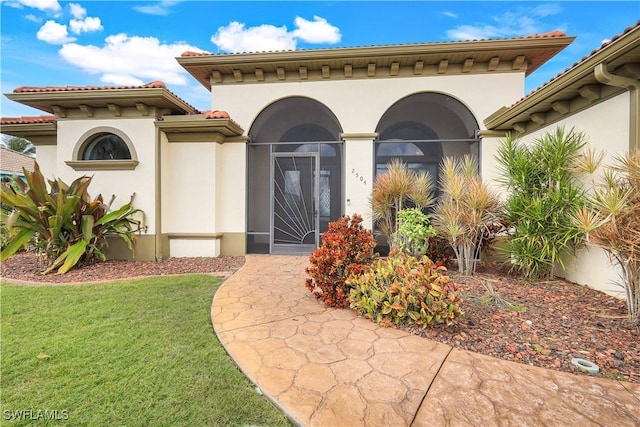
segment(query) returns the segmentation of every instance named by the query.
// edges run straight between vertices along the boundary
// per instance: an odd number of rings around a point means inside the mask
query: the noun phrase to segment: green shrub
[[[410,255],[416,257],[420,257],[425,255],[429,247],[429,239],[436,235],[436,231],[429,223],[430,216],[422,212],[422,210],[415,208],[405,209],[398,212],[399,225],[398,229],[392,237],[393,246]]]
[[[87,190],[93,178],[85,176],[76,179],[69,185],[58,179],[49,182],[50,191],[36,161],[33,172],[25,171],[26,184],[19,180],[14,180],[21,188],[17,191],[9,185],[3,183],[0,193],[0,202],[3,206],[0,218],[0,223],[6,226],[11,234],[9,242],[0,255],[0,260],[4,260],[22,248],[27,243],[31,242],[51,263],[43,273],[48,273],[56,269],[58,274],[63,274],[76,265],[105,260],[106,235],[116,235],[121,237],[132,251],[136,233],[144,228],[144,214],[141,210],[133,208],[132,201],[115,210],[110,211],[115,195],[108,204],[104,203],[101,194],[91,201]],[[133,219],[136,214],[142,214],[142,220]]]
[[[361,275],[351,277],[346,281],[352,288],[350,295],[350,306],[366,317],[383,324],[417,324],[423,327],[435,324],[452,324],[463,314],[461,308],[461,299],[456,292],[457,287],[445,273],[446,267],[436,267],[426,256],[420,261],[399,251],[393,251],[388,258],[379,260]]]
[[[584,193],[574,176],[575,168],[586,142],[584,134],[572,131],[565,132],[564,128],[558,128],[553,132],[546,133],[531,145],[524,145],[509,135],[499,148],[496,158],[501,168],[502,177],[501,181],[510,192],[504,208],[504,217],[512,227],[507,246],[515,267],[527,278],[553,277],[556,262],[564,268],[564,261],[573,255],[573,248],[580,242],[581,232],[572,220],[576,213],[584,204],[585,198]]]
[[[323,300],[326,306],[344,308],[349,306],[349,296],[350,286],[345,283],[346,279],[351,275],[358,275],[375,260],[376,256],[374,250],[376,243],[371,231],[363,229],[362,223],[362,217],[355,213],[352,218],[345,216],[329,224],[328,231],[323,234],[321,246],[313,252],[309,259],[311,265],[306,270],[310,277],[306,281],[306,287],[319,299]]]
[[[393,237],[400,225],[399,212],[408,207],[414,207],[419,209],[426,208],[433,204],[433,184],[432,179],[426,170],[418,172],[411,169],[404,163],[397,159],[395,159],[387,165],[387,172],[377,176],[374,181],[370,201],[375,227],[385,237],[391,249],[395,249]]]

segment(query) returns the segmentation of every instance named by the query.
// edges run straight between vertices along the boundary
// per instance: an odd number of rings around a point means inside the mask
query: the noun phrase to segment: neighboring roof
[[[606,98],[624,90],[601,85],[594,74],[594,68],[600,64],[604,64],[609,72],[636,79],[640,78],[640,21],[629,27],[556,76],[509,107],[504,107],[483,120],[489,130],[511,130],[517,128],[523,131],[529,131],[533,127],[540,126],[557,120],[567,113],[574,113]]]
[[[50,113],[54,113],[59,117],[66,117],[66,110],[80,109],[88,114],[94,109],[103,108],[114,111],[125,108],[131,107],[143,110],[149,107],[156,107],[166,111],[171,114],[182,114],[197,113],[197,109],[192,106],[167,89],[165,84],[159,81],[155,81],[150,83],[138,86],[88,86],[84,87],[76,86],[56,87],[52,86],[40,87],[20,87],[14,90],[13,93],[5,94],[9,99]]]
[[[34,171],[35,158],[29,156],[12,150],[0,144],[0,170],[2,174],[16,174],[23,175],[23,167],[29,171]]]
[[[212,84],[232,84],[290,80],[295,81],[312,80],[407,76],[489,72],[524,72],[528,75],[575,40],[558,31],[548,33],[505,39],[489,39],[449,42],[323,49],[225,54],[217,54],[186,52],[176,60],[204,86],[210,90]]]

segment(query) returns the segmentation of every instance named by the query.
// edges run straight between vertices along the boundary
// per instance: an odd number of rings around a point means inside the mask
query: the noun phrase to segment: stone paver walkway
[[[241,269],[228,279],[217,291],[212,306],[212,320],[219,339],[240,368],[295,424],[306,426],[596,426],[640,426],[640,386],[634,383],[620,382],[548,370],[501,360],[457,349],[395,329],[379,327],[347,310],[326,308],[303,287],[309,257],[250,255]]]

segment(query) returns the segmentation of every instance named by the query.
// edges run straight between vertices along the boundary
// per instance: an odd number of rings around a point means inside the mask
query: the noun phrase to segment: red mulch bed
[[[423,330],[415,327],[405,328],[412,332],[452,346],[499,358],[551,369],[582,374],[570,362],[575,356],[597,363],[600,368],[598,376],[625,381],[640,383],[640,329],[626,321],[626,308],[623,301],[586,287],[560,280],[528,282],[507,273],[498,264],[481,267],[475,277],[462,276],[452,271],[450,275],[459,286],[463,301],[464,316],[454,327],[439,326]],[[234,271],[244,263],[244,257],[196,258],[173,258],[160,262],[126,261],[107,261],[72,270],[64,275],[40,275],[45,265],[32,254],[21,253],[13,256],[1,264],[1,278],[42,283],[80,283],[88,281],[107,280],[146,276],[191,273],[210,273]],[[495,295],[503,300],[492,300],[483,283],[492,285]]]

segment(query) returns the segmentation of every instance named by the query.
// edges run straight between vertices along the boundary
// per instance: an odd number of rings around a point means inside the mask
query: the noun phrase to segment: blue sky
[[[305,49],[514,37],[559,30],[577,38],[571,45],[527,78],[525,92],[529,93],[640,19],[640,1],[408,1],[360,1],[304,2],[172,0],[158,1],[110,1],[0,0],[0,48],[1,88],[3,95],[20,86],[68,86],[138,85],[157,80],[163,80],[170,90],[200,110],[210,109],[210,94],[176,63],[174,58],[187,50],[215,53],[295,49]],[[2,96],[0,115],[4,117],[46,114],[14,102]]]

